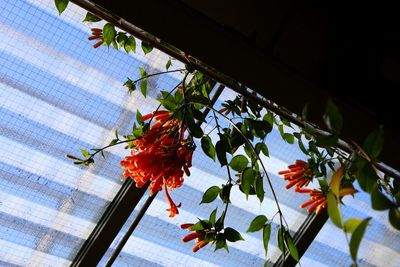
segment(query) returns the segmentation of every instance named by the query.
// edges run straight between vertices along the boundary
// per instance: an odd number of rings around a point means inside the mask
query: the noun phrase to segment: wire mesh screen
[[[218,205],[220,210],[218,214],[221,214],[223,207],[222,201],[199,205],[203,194],[208,188],[214,185],[220,186],[226,183],[227,178],[226,169],[220,167],[219,163],[213,161],[202,153],[199,143],[194,154],[190,177],[185,178],[184,186],[171,192],[174,201],[182,203],[179,215],[171,219],[166,211],[167,204],[163,193],[158,194],[119,256],[113,266],[132,266],[134,261],[134,266],[262,266],[265,261],[265,256],[261,232],[246,234],[246,230],[254,217],[261,214],[265,214],[270,219],[274,217],[276,209],[271,192],[265,183],[266,198],[261,206],[256,196],[249,196],[248,200],[235,186],[231,194],[232,205],[228,209],[226,225],[233,227],[241,232],[245,240],[244,242],[230,243],[230,254],[223,250],[215,252],[213,247],[206,247],[196,253],[191,252],[193,244],[181,242],[182,237],[188,233],[178,226],[183,223],[196,222],[198,218],[207,218],[211,211]],[[285,169],[288,164],[302,158],[301,152],[296,147],[284,143],[278,131],[274,129],[267,138],[271,153],[270,158],[264,158],[278,197],[281,202],[281,207],[290,227],[292,233],[296,231],[307,216],[305,212],[297,207],[305,200],[296,194],[288,194],[284,188],[285,184],[282,178],[275,174],[280,170]],[[276,261],[280,254],[275,237],[279,225],[275,224],[272,227],[272,234],[268,257],[272,262]],[[103,267],[106,261],[136,215],[135,213],[129,220],[99,265]],[[233,99],[236,94],[226,88],[219,100]],[[211,120],[205,129],[211,129],[215,127]],[[217,134],[214,130],[210,136],[216,139]],[[221,101],[216,102],[216,108],[220,107]]]
[[[61,266],[70,264],[80,247],[91,232],[107,206],[121,186],[119,162],[126,152],[116,149],[105,153],[107,160],[99,160],[94,167],[88,169],[75,165],[65,158],[65,154],[78,153],[80,148],[90,149],[107,145],[113,137],[116,127],[122,133],[129,133],[138,107],[144,112],[153,110],[155,105],[156,88],[169,88],[175,86],[177,79],[171,75],[149,81],[148,98],[135,93],[131,98],[122,85],[128,76],[134,78],[136,67],[141,66],[151,73],[153,69],[164,68],[167,57],[154,50],[150,56],[132,55],[104,48],[94,50],[87,39],[90,27],[80,22],[87,12],[71,4],[66,12],[60,17],[55,9],[53,0],[29,1],[0,0],[0,106],[0,265],[43,266]]]

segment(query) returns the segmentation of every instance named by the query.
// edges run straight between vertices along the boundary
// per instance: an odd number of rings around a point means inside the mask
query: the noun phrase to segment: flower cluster
[[[97,48],[102,45],[104,41],[102,33],[102,29],[98,28],[93,28],[91,29],[92,33],[92,36],[90,36],[89,35],[88,40],[97,40],[99,41],[92,46],[95,48]]]
[[[181,227],[183,229],[187,229],[192,232],[184,237],[182,240],[184,242],[188,242],[195,239],[195,245],[192,249],[193,252],[197,252],[200,249],[210,243],[205,240],[205,232],[203,231],[195,231],[191,229],[191,226],[195,225],[191,223],[186,223],[188,224],[182,224]]]
[[[308,164],[305,162],[301,160],[296,160],[295,164],[290,165],[288,166],[288,170],[284,170],[277,173],[280,175],[284,175],[284,179],[290,182],[284,188],[289,189],[296,185],[295,190],[295,191],[298,189],[308,185],[312,179],[313,177],[313,173]]]
[[[136,187],[141,187],[151,181],[149,188],[152,194],[162,190],[162,186],[164,185],[167,201],[170,207],[166,210],[170,211],[170,217],[174,217],[178,212],[179,205],[175,205],[168,192],[168,189],[177,188],[181,186],[184,180],[183,178],[184,172],[187,176],[191,175],[189,169],[192,165],[193,143],[191,139],[184,137],[184,126],[180,120],[172,118],[170,113],[166,111],[157,111],[157,112],[143,116],[143,120],[146,121],[152,118],[155,122],[141,137],[134,141],[135,148],[131,150],[131,155],[124,158],[121,162],[121,167],[125,169],[123,173],[124,177],[131,177],[136,183]]]

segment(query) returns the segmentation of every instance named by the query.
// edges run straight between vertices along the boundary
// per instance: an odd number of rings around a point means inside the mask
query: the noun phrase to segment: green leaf
[[[389,221],[390,223],[395,229],[400,230],[400,212],[398,208],[399,207],[392,207],[389,211]]]
[[[265,190],[264,192],[263,181],[263,177],[258,173],[258,174],[256,178],[255,186],[256,194],[261,204],[263,202],[264,198]]]
[[[212,225],[215,225],[217,210],[217,208],[213,210],[209,217],[209,220]]]
[[[344,222],[344,228],[343,228],[346,233],[353,233],[354,231],[359,225],[362,221],[361,219],[357,218],[349,218],[348,220]]]
[[[351,237],[350,244],[350,253],[353,260],[356,261],[357,259],[357,255],[358,249],[364,234],[370,218],[366,218],[368,219],[364,219],[357,227],[354,231]]]
[[[132,36],[131,36],[125,41],[124,48],[125,50],[127,54],[128,53],[131,51],[134,53],[136,53],[136,42],[134,37]]]
[[[195,123],[192,111],[190,110],[192,109],[188,109],[186,112],[185,117],[186,125],[189,131],[193,137],[200,138],[204,135],[203,131],[199,125]]]
[[[216,154],[217,152],[217,157],[221,165],[222,166],[223,166],[227,165],[226,148],[225,144],[223,140],[218,140],[215,146]]]
[[[80,150],[82,154],[85,158],[89,158],[90,157],[90,153],[87,151],[83,149],[80,149]]]
[[[147,95],[147,78],[145,78],[141,80],[140,84],[140,88],[141,92],[145,98]]]
[[[282,136],[285,141],[290,144],[294,144],[294,141],[295,139],[293,135],[289,133],[284,133],[283,136]]]
[[[277,237],[278,243],[278,247],[283,254],[285,254],[286,248],[285,250],[284,239],[284,231],[281,226],[278,230]]]
[[[380,154],[383,148],[384,140],[384,132],[382,127],[379,127],[379,128],[369,134],[366,139],[364,143],[364,148],[365,150],[372,159],[376,159]]]
[[[194,224],[195,225],[190,226],[190,229],[194,231],[201,231],[205,229],[204,224],[203,225],[202,221],[200,221]]]
[[[255,177],[255,173],[253,169],[251,168],[247,168],[242,172],[241,179],[241,187],[247,198],[250,193],[253,183],[254,185]]]
[[[221,199],[224,203],[230,203],[230,193],[232,186],[232,184],[226,184],[228,185],[223,185],[221,191],[219,195]]]
[[[59,13],[59,15],[61,15],[68,5],[69,1],[70,0],[55,0],[55,4],[57,9]]]
[[[338,202],[334,193],[332,192],[328,192],[327,197],[327,206],[328,214],[331,220],[337,227],[342,228],[342,215],[341,215],[339,207]]]
[[[324,116],[323,116],[325,123],[329,130],[330,130],[334,133],[338,134],[342,128],[343,124],[343,121],[342,116],[339,110],[330,98],[327,102],[326,106],[326,110]]]
[[[373,209],[383,211],[381,210],[386,210],[394,206],[394,204],[383,194],[379,191],[378,183],[377,185],[376,183],[372,190],[371,195],[371,201],[372,207]]]
[[[234,157],[233,157],[230,162],[229,165],[233,170],[240,172],[244,170],[247,166],[249,162],[247,158],[243,155],[238,155]]]
[[[224,248],[228,251],[226,252],[229,252],[229,250],[227,246],[226,240],[221,238],[222,239],[218,239],[216,243],[216,246],[214,251],[216,251],[220,249]]]
[[[210,137],[208,136],[203,136],[201,139],[201,146],[205,154],[215,161],[216,151],[215,153],[215,148]]]
[[[240,240],[244,240],[240,233],[234,229],[229,227],[228,227],[224,229],[224,234],[227,240],[231,242],[235,242]]]
[[[113,42],[116,36],[116,31],[114,25],[108,23],[104,25],[103,30],[103,37],[104,41],[107,45],[108,46]]]
[[[262,143],[261,148],[262,153],[267,157],[269,157],[269,151],[267,145],[264,143]]]
[[[173,111],[176,110],[177,106],[177,104],[174,97],[166,92],[165,93],[167,94],[163,94],[163,98],[159,98],[157,99],[162,105],[165,108],[169,111]],[[164,93],[164,91],[161,91],[161,93]]]
[[[254,218],[250,224],[249,228],[248,228],[247,232],[255,232],[261,230],[266,222],[267,222],[267,217],[263,215],[259,215]]]
[[[336,146],[338,141],[338,136],[336,135],[317,135],[316,140],[316,145],[321,146],[319,147],[330,146]]]
[[[206,190],[206,191],[203,196],[201,201],[200,204],[205,203],[209,203],[215,200],[219,194],[221,190],[218,186],[213,186]]]
[[[265,256],[267,256],[268,252],[268,246],[270,238],[271,232],[271,225],[270,223],[263,225],[263,243],[265,252]]]
[[[144,41],[142,41],[141,46],[142,49],[145,55],[149,53],[153,50],[153,47],[148,43]]]
[[[138,109],[136,113],[136,118],[137,122],[141,125],[144,123],[142,115]]]
[[[268,113],[264,115],[263,120],[267,122],[271,125],[271,127],[273,126],[274,118],[273,113]]]
[[[362,159],[361,158],[357,165],[358,167],[357,176],[357,180],[362,190],[366,191],[367,192],[371,192],[374,186],[379,178],[374,170],[371,165],[366,160]]]
[[[166,70],[168,70],[172,64],[172,62],[170,58],[167,62],[165,68],[166,66]]]
[[[128,39],[127,35],[124,33],[118,33],[117,36],[116,40],[118,43],[120,47],[124,47],[125,44]],[[129,52],[128,50],[127,54]]]
[[[89,12],[88,11],[83,21],[84,22],[97,22],[102,20],[93,14]]]
[[[288,231],[286,231],[285,236],[284,236],[286,244],[289,250],[291,256],[297,261],[299,261],[299,257],[298,252],[293,240]]]

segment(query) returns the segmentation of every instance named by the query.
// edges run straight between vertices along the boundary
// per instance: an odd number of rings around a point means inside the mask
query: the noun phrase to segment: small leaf
[[[217,152],[217,157],[222,167],[223,166],[227,165],[226,149],[225,144],[223,140],[218,140],[215,146],[216,154]]]
[[[294,144],[294,140],[295,140],[293,135],[289,133],[284,133],[283,136],[282,136],[285,141],[290,144]]]
[[[263,243],[265,252],[265,256],[267,256],[268,252],[268,246],[270,238],[271,232],[271,225],[270,223],[263,225]]]
[[[342,116],[339,110],[332,100],[328,99],[326,106],[326,110],[324,116],[323,116],[325,123],[329,130],[330,130],[334,133],[338,134],[342,128],[343,124],[343,121]]]
[[[203,196],[201,201],[200,204],[205,203],[209,203],[215,200],[219,194],[221,190],[218,186],[213,186],[206,190],[206,191]]]
[[[217,211],[217,207],[216,210],[215,208],[211,214],[210,213],[209,220],[212,225],[215,225]]]
[[[285,241],[288,248],[291,256],[297,261],[299,261],[299,257],[298,252],[293,240],[288,231],[286,231],[285,236]]]
[[[216,243],[216,246],[214,251],[216,251],[220,249],[224,248],[228,251],[226,252],[229,252],[227,245],[226,240],[221,238],[222,239],[218,239]]]
[[[369,134],[366,139],[364,143],[364,148],[366,152],[370,155],[372,159],[376,159],[380,154],[383,148],[384,140],[384,132],[382,127],[379,127],[379,128]]]
[[[89,158],[90,157],[90,153],[87,151],[83,149],[80,149],[80,150],[82,154],[85,158]]]
[[[104,25],[103,30],[103,35],[104,41],[107,45],[108,46],[112,43],[113,43],[116,36],[116,31],[114,25],[108,23]]]
[[[215,148],[210,137],[208,136],[203,136],[201,139],[201,146],[205,154],[215,161],[216,151],[215,153]]]
[[[93,14],[89,12],[88,11],[83,21],[84,22],[97,22],[102,20]]]
[[[389,221],[390,223],[395,229],[400,230],[400,212],[398,208],[396,207],[392,207],[389,211]]]
[[[204,230],[204,223],[203,225],[202,221],[200,221],[194,224],[195,225],[190,226],[190,229],[194,231],[200,231]]]
[[[267,157],[269,157],[269,151],[267,145],[264,143],[262,143],[261,150],[263,154]]]
[[[199,125],[200,124],[195,123],[192,111],[193,110],[189,109],[186,112],[185,117],[186,125],[190,133],[193,137],[200,138],[204,135],[203,131]]]
[[[233,170],[240,172],[244,170],[247,166],[249,162],[247,158],[248,157],[246,157],[242,155],[238,155],[234,157],[233,157],[230,162],[229,165]]]
[[[130,52],[128,51],[133,51],[131,52],[136,53],[136,42],[134,37],[132,36],[131,36],[125,41],[124,48],[127,54],[128,53]]]
[[[285,250],[284,239],[284,232],[282,228],[283,227],[280,227],[277,234],[278,246],[278,247],[283,254],[285,254],[286,248]]]
[[[370,218],[366,218],[368,219],[364,219],[357,227],[354,231],[351,237],[350,244],[350,253],[353,260],[356,261],[357,259],[357,255],[358,249],[364,234]]]
[[[263,181],[263,177],[258,173],[258,174],[256,178],[255,186],[256,194],[261,204],[263,202],[264,198],[265,190],[264,192]]]
[[[331,220],[337,227],[342,228],[342,216],[339,209],[338,202],[334,193],[332,192],[328,192],[327,197],[327,206],[328,214]]]
[[[145,98],[147,95],[147,78],[145,78],[141,80],[140,84],[140,88],[141,92]]]
[[[124,47],[125,44],[128,39],[128,38],[125,33],[118,33],[117,36],[116,40],[118,43],[120,47]]]
[[[235,242],[240,240],[244,240],[242,236],[241,236],[239,232],[232,228],[228,227],[224,229],[224,234],[227,240],[231,242]]]
[[[172,64],[172,62],[170,58],[167,62],[165,68],[166,66],[166,70],[168,70]]]
[[[341,181],[343,177],[344,170],[345,170],[344,166],[342,166],[336,170],[332,176],[331,182],[330,185],[331,191],[337,196],[335,197],[339,197],[339,192]]]
[[[267,217],[263,215],[259,215],[254,218],[250,224],[249,228],[248,228],[247,232],[255,232],[261,230],[266,222],[267,222]]]
[[[246,168],[243,172],[241,176],[241,187],[247,198],[250,193],[253,183],[254,185],[255,177],[255,173],[253,169],[251,168]]]
[[[348,220],[344,222],[344,228],[343,228],[346,233],[353,233],[354,231],[359,225],[362,221],[361,219],[357,218],[349,218]]]
[[[371,195],[371,204],[373,209],[383,211],[381,210],[386,210],[394,206],[394,204],[383,194],[379,191],[378,183],[377,185],[376,183],[372,190]]]
[[[230,203],[230,193],[232,186],[232,184],[226,184],[228,185],[223,185],[221,191],[219,195],[221,199],[224,203]]]
[[[145,55],[149,53],[153,50],[153,47],[148,43],[144,41],[142,41],[141,46],[143,51]]]
[[[61,15],[68,5],[69,1],[70,0],[55,0],[55,4],[57,9],[59,13],[59,15]]]
[[[136,118],[137,122],[141,125],[144,123],[142,115],[138,109],[136,113]]]

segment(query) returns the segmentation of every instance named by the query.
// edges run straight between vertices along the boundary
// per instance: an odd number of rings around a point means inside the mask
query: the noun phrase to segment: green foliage
[[[227,165],[226,148],[225,142],[222,139],[218,141],[217,142],[215,146],[216,151],[218,160],[220,162],[221,166],[223,166]]]
[[[141,46],[142,49],[145,55],[149,53],[153,50],[153,48],[148,42],[142,41]]]
[[[213,210],[209,217],[209,220],[212,225],[215,225],[217,210],[217,208]]]
[[[264,225],[267,221],[268,220],[266,216],[263,215],[259,215],[255,217],[250,224],[249,228],[248,228],[247,232],[255,232],[260,230],[263,229]]]
[[[248,157],[246,157],[242,155],[238,155],[234,157],[233,157],[230,162],[229,165],[233,170],[240,172],[244,170],[247,166],[249,162],[247,158]]]
[[[204,153],[208,156],[215,161],[216,151],[215,153],[215,148],[210,137],[208,136],[203,136],[201,139],[201,146],[203,150]]]
[[[353,233],[355,229],[359,226],[362,221],[361,219],[357,218],[350,218],[344,222],[344,226],[343,228],[346,233]]]
[[[195,123],[192,110],[191,109],[187,109],[185,115],[185,121],[189,131],[193,137],[200,138],[204,135],[202,128],[198,125],[200,124]]]
[[[61,15],[67,7],[69,2],[69,0],[55,0],[55,4],[57,9],[59,13],[59,15]]]
[[[263,226],[263,243],[265,252],[265,256],[269,255],[268,254],[268,246],[270,238],[271,232],[271,225],[272,224],[268,223]]]
[[[102,20],[93,14],[89,12],[88,11],[83,21],[84,22],[97,22]]]
[[[390,223],[395,229],[400,230],[400,212],[398,207],[391,207],[389,211],[389,221]]]
[[[231,242],[235,242],[237,241],[244,240],[240,233],[234,229],[229,227],[228,227],[224,229],[224,234],[227,240]]]
[[[223,185],[221,191],[219,195],[221,199],[224,203],[230,203],[230,194],[232,186],[232,184],[226,184],[228,185]]]
[[[385,195],[380,192],[378,184],[376,184],[373,187],[371,194],[371,200],[372,208],[376,210],[385,210],[389,209],[395,205],[385,196]]]
[[[342,216],[340,212],[338,200],[333,192],[328,192],[327,197],[327,204],[328,214],[331,220],[337,227],[342,228]]]
[[[172,64],[172,63],[171,59],[169,59],[166,64],[165,66],[166,70],[168,70]]]
[[[245,194],[246,196],[247,199],[248,197],[248,196],[251,192],[251,190],[255,180],[255,171],[251,168],[247,168],[242,172],[241,179],[241,188]]]
[[[139,67],[140,75],[141,73],[140,88],[141,92],[145,98],[147,95],[147,76],[148,76],[146,71],[143,68]]]
[[[343,121],[342,116],[339,110],[332,100],[328,100],[326,106],[326,110],[324,116],[323,116],[325,123],[329,130],[336,134],[339,134],[341,130],[343,125]]]
[[[261,204],[263,202],[264,198],[264,193],[265,195],[263,184],[263,178],[259,172],[257,172],[255,184],[255,188],[256,194]]]
[[[350,252],[351,256],[355,263],[357,260],[357,255],[358,249],[364,234],[370,218],[366,218],[368,219],[364,219],[355,229],[351,237],[350,242]]]
[[[209,203],[215,200],[219,194],[220,194],[221,190],[218,186],[213,186],[206,190],[206,191],[203,196],[201,201],[200,204],[205,203]]]
[[[116,35],[117,34],[115,29],[114,25],[108,23],[104,25],[103,30],[103,35],[104,43],[108,46],[115,41]]]
[[[127,54],[128,53],[131,51],[134,53],[136,53],[136,41],[134,37],[133,36],[129,36],[125,42],[123,46]]]
[[[285,231],[284,237],[286,245],[289,251],[291,256],[297,261],[299,261],[299,257],[297,249],[291,236],[289,232],[287,231]]]
[[[380,154],[383,148],[384,140],[384,132],[382,127],[379,127],[379,128],[369,134],[366,139],[364,143],[364,149],[372,159],[376,159]]]

